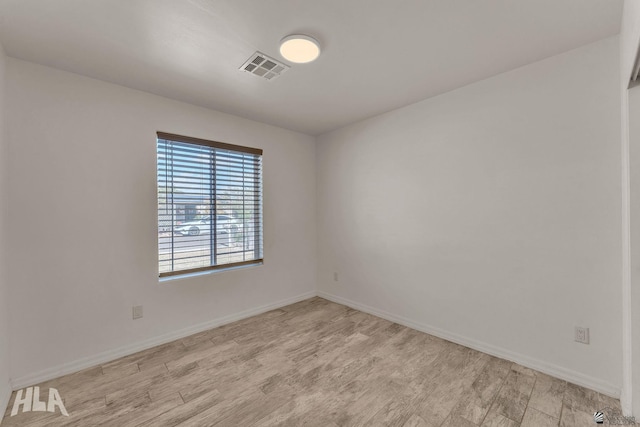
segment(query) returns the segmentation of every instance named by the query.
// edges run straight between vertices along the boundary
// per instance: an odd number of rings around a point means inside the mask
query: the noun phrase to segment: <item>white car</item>
[[[189,221],[174,227],[174,233],[185,235],[196,236],[202,234],[211,234],[211,217]],[[216,215],[216,223],[218,234],[234,234],[241,229],[242,225],[237,219],[227,215]]]

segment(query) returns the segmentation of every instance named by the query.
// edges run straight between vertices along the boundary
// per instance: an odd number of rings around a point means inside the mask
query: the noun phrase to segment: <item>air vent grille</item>
[[[256,52],[238,69],[258,76],[268,80],[274,80],[289,69],[290,67],[260,52]]]

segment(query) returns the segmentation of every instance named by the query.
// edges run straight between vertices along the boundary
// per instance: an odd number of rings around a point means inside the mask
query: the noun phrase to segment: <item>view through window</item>
[[[161,277],[219,268],[262,263],[262,193],[261,168],[262,150],[158,132],[157,144],[157,175],[159,272]]]

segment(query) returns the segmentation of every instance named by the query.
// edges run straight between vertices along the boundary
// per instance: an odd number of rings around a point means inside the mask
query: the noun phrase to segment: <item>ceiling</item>
[[[623,0],[216,0],[0,0],[0,39],[8,55],[305,133],[317,135],[370,116],[385,112],[618,33]],[[312,35],[320,41],[324,53],[311,64],[291,64],[292,68],[276,80],[268,81],[238,69],[257,50],[285,62],[278,54],[278,41],[292,32]]]

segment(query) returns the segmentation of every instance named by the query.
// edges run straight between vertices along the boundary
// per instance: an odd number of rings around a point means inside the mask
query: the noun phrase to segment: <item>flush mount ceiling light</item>
[[[280,45],[280,54],[289,61],[296,63],[308,63],[314,61],[320,55],[320,46],[318,41],[311,37],[306,35],[289,35],[281,40]]]

